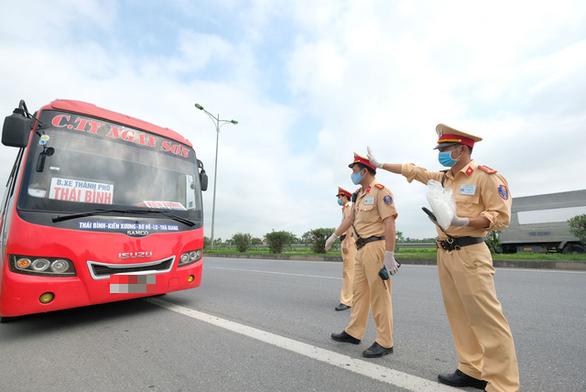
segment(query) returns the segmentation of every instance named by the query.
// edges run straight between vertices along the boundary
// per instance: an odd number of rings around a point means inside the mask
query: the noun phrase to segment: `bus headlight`
[[[30,259],[26,258],[22,258],[18,260],[16,266],[21,269],[25,269],[29,267],[31,264],[31,263]]]
[[[31,266],[32,270],[36,271],[37,272],[42,272],[46,270],[50,267],[51,263],[46,259],[40,258],[42,259],[35,259]]]
[[[15,255],[9,255],[9,267],[10,271],[17,273],[32,275],[48,276],[61,277],[76,276],[76,272],[72,261],[62,258],[38,257],[34,257]]]
[[[182,254],[178,265],[180,267],[188,265],[194,263],[198,261],[202,258],[202,249],[197,249],[199,250],[189,251]]]
[[[51,270],[56,273],[65,273],[69,268],[69,263],[67,260],[61,259],[57,259],[51,263]]]

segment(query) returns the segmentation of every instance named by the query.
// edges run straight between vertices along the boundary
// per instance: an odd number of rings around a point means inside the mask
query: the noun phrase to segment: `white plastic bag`
[[[427,199],[436,218],[440,226],[445,230],[449,227],[456,213],[456,208],[455,199],[451,188],[443,188],[440,182],[433,180],[429,180],[428,185]]]

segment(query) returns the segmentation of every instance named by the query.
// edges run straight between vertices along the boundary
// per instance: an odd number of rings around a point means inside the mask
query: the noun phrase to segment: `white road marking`
[[[142,300],[178,313],[216,326],[224,329],[250,337],[258,340],[337,367],[395,386],[416,392],[451,392],[460,390],[442,384],[385,367],[314,346],[234,322],[168,302],[158,298],[150,297]]]

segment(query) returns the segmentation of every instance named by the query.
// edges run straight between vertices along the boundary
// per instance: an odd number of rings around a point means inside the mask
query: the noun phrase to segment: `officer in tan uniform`
[[[377,182],[375,178],[376,168],[364,157],[354,152],[354,161],[348,165],[353,171],[351,176],[353,183],[362,187],[355,193],[356,198],[352,215],[347,217],[326,242],[327,251],[338,237],[353,227],[356,237],[357,250],[354,277],[353,304],[351,311],[351,321],[347,328],[340,333],[334,333],[330,336],[336,341],[355,344],[359,344],[364,333],[371,307],[374,319],[377,326],[377,337],[372,346],[363,352],[363,356],[370,358],[379,357],[393,352],[393,344],[392,333],[393,327],[390,279],[383,280],[378,274],[384,266],[391,276],[398,271],[399,265],[394,257],[395,239],[395,220],[397,216],[393,195],[387,188]]]
[[[455,372],[438,376],[440,382],[457,387],[473,387],[490,391],[517,391],[519,387],[519,377],[516,353],[510,328],[497,298],[493,277],[495,272],[490,252],[484,241],[485,234],[494,230],[502,230],[509,225],[512,200],[506,179],[492,169],[477,164],[471,157],[473,147],[481,138],[447,126],[440,123],[436,128],[440,163],[451,169],[441,172],[431,172],[411,164],[399,164],[379,163],[369,150],[368,157],[373,165],[404,176],[410,182],[416,180],[425,184],[432,179],[442,183],[444,187],[452,189],[456,200],[456,215],[445,233],[438,228],[439,237],[437,258],[439,277],[444,303],[460,365]]]
[[[340,304],[334,309],[337,311],[342,311],[350,308],[352,304],[352,296],[353,286],[354,268],[356,252],[354,233],[352,228],[349,228],[346,233],[340,236],[342,257],[343,261],[343,282],[340,297]],[[351,200],[352,194],[346,190],[338,186],[338,192],[336,196],[338,200],[338,204],[342,206],[342,213],[343,217],[342,221],[352,215],[352,208],[353,204]]]

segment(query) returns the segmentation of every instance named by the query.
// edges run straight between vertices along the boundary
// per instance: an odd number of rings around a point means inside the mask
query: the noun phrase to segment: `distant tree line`
[[[257,238],[248,233],[236,233],[229,239],[224,241],[220,238],[214,239],[214,249],[218,249],[224,247],[235,247],[239,252],[244,253],[250,248],[260,246],[267,247],[271,253],[277,254],[282,253],[284,249],[289,248],[292,250],[293,245],[297,245],[301,244],[311,246],[313,253],[326,254],[325,245],[327,239],[335,230],[335,228],[319,228],[307,231],[300,239],[295,234],[285,231],[277,231],[273,230],[265,234],[263,238]],[[397,231],[396,236],[397,242],[411,242],[404,238],[402,232]],[[204,237],[204,249],[209,249],[211,244],[210,237]],[[412,242],[433,242],[433,239],[427,239],[427,241],[419,240]],[[339,244],[339,240],[335,243]]]
[[[239,252],[244,253],[252,247],[266,246],[270,252],[275,254],[282,253],[285,248],[290,248],[294,245],[302,244],[311,246],[314,253],[325,254],[325,243],[328,237],[334,232],[335,228],[317,228],[304,233],[302,237],[298,238],[295,234],[285,231],[276,231],[274,230],[264,235],[263,239],[254,237],[248,233],[237,233],[231,238],[225,241],[220,238],[214,239],[214,248],[230,247],[234,246]],[[567,220],[570,227],[570,232],[574,235],[586,246],[586,213]],[[491,252],[495,253],[499,251],[500,245],[499,232],[493,231],[487,234],[485,241]],[[396,231],[396,237],[397,243],[431,243],[435,242],[435,238],[418,239],[405,238],[401,231]],[[204,237],[204,249],[209,249],[211,244],[210,237]]]
[[[586,214],[582,214],[574,217],[567,221],[570,227],[570,232],[579,239],[582,244],[586,246]]]

